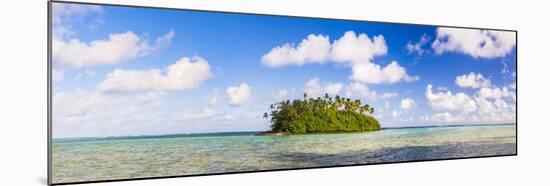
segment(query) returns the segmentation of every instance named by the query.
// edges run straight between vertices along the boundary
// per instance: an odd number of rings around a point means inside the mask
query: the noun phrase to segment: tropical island
[[[306,93],[304,93],[303,100],[297,99],[291,101],[286,100],[270,105],[270,113],[264,113],[263,117],[267,119],[271,122],[271,130],[258,135],[281,135],[296,134],[319,133],[330,133],[353,132],[374,131],[380,129],[380,124],[376,119],[369,115],[374,112],[374,108],[367,104],[363,105],[359,99],[353,100],[349,98],[344,98],[337,95],[333,98],[326,94],[322,97],[312,98],[308,98]]]

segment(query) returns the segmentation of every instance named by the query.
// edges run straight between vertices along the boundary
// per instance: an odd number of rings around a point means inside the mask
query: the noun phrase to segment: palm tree
[[[355,99],[357,100],[354,100],[353,109],[354,111],[358,110],[361,106],[361,101],[359,99]]]
[[[335,100],[336,105],[337,109],[340,109],[341,105],[341,99],[339,95],[336,95]]]

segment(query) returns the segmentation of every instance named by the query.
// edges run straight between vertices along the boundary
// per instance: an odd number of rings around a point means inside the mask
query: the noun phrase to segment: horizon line
[[[132,135],[110,136],[100,136],[78,137],[72,137],[52,138],[52,140],[73,139],[84,139],[89,138],[87,139],[98,138],[104,139],[123,138],[128,138],[151,137],[151,138],[158,137],[166,137],[175,136],[190,135],[213,134],[221,134],[244,133],[256,133],[267,132],[265,131],[226,131],[224,132],[207,132],[187,133],[183,133],[161,134],[156,134]],[[415,128],[448,127],[461,127],[478,126],[513,125],[517,125],[517,123],[481,123],[479,124],[461,124],[439,125],[433,125],[411,126],[389,127],[383,127],[379,130],[392,129],[402,129]],[[346,132],[341,132],[344,133]],[[325,133],[328,134],[330,133]]]

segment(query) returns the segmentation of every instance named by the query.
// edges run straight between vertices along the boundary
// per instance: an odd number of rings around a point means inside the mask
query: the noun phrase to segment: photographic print
[[[51,106],[49,170],[51,184],[79,183],[136,179],[312,168],[515,155],[517,151],[516,120],[517,116],[516,31],[298,17],[140,7],[62,2],[50,2],[49,18],[50,94]]]

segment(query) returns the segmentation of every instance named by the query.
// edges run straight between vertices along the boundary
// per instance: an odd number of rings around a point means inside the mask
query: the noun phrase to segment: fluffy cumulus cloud
[[[477,96],[484,99],[499,99],[509,97],[515,100],[516,98],[515,91],[510,90],[507,86],[500,88],[496,87],[492,87],[492,88],[487,87],[479,89]]]
[[[282,89],[284,90],[280,90],[274,94],[274,98],[277,102],[278,101],[285,99],[289,94],[288,90],[286,89]]]
[[[406,69],[398,64],[398,62],[394,61],[383,67],[372,62],[373,58],[377,56],[381,56],[387,54],[387,46],[383,36],[375,36],[371,39],[365,34],[356,35],[353,31],[348,31],[340,39],[333,41],[332,58],[336,63],[345,63],[351,67],[352,74],[350,75],[350,79],[352,80],[370,84],[390,84],[405,81],[409,82],[418,80],[419,76],[412,76],[408,75]]]
[[[328,83],[324,88],[324,90],[327,94],[332,95],[336,95],[340,93],[344,86],[342,83]]]
[[[342,64],[351,68],[352,73],[349,78],[352,80],[372,84],[390,84],[405,81],[409,82],[418,80],[419,76],[412,76],[408,75],[406,69],[398,64],[395,60],[384,67],[372,62],[373,58],[377,56],[382,56],[386,54],[388,49],[384,37],[381,35],[370,37],[364,33],[358,34],[352,31],[346,31],[343,36],[336,40],[331,44],[328,36],[318,35],[310,35],[297,46],[288,43],[274,48],[262,57],[262,63],[269,67],[279,67],[291,65],[303,65],[309,63],[323,63],[330,62]]]
[[[454,94],[450,91],[433,93],[431,84],[427,86],[426,92],[426,96],[430,105],[434,110],[443,111],[430,115],[425,115],[420,118],[422,122],[434,122],[457,123],[462,123],[466,122],[473,123],[498,123],[515,122],[516,116],[516,98],[515,91],[508,88],[509,86],[498,87],[494,86],[490,86],[478,88],[474,95],[468,95],[464,93],[458,93]]]
[[[87,42],[83,42],[78,39],[70,39],[67,41],[54,39],[52,43],[52,47],[53,61],[56,63],[73,67],[84,67],[105,64],[116,64],[142,56],[146,55],[155,50],[169,43],[173,37],[175,31],[171,31],[164,35],[159,37],[153,44],[151,44],[130,31],[122,33],[109,34],[108,39],[103,39]]]
[[[353,82],[346,86],[345,91],[346,91],[345,94],[347,97],[360,98],[367,98],[372,100],[377,99],[378,95],[376,91],[370,90],[369,88],[366,84],[358,82]]]
[[[407,111],[415,107],[416,105],[416,101],[414,99],[410,98],[404,98],[406,99],[402,99],[400,105],[400,109]]]
[[[87,17],[91,17],[92,20],[97,20],[87,24],[100,23],[98,15],[104,10],[99,6],[55,3],[53,6],[52,17],[52,28],[53,32],[52,45],[52,54],[54,65],[59,68],[62,66],[68,66],[77,68],[105,64],[115,64],[130,60],[142,56],[144,56],[170,43],[175,35],[174,31],[172,30],[150,42],[145,38],[139,36],[130,31],[109,34],[107,38],[103,39],[94,40],[86,42],[76,38],[75,30],[71,27],[75,22],[79,22],[83,20]]]
[[[308,63],[323,63],[329,58],[329,54],[331,46],[328,36],[310,34],[297,46],[291,43],[284,44],[284,45],[275,47],[271,51],[266,54],[262,56],[262,63],[267,66],[272,67],[279,67],[291,65],[302,65]]]
[[[490,80],[485,78],[482,74],[470,72],[469,74],[466,74],[459,76],[456,77],[455,82],[459,87],[466,88],[476,88],[474,89],[485,87],[489,87],[491,86],[491,82]]]
[[[108,74],[106,78],[98,85],[98,89],[102,92],[109,93],[127,93],[147,91],[170,91],[183,90],[196,87],[202,82],[212,77],[212,72],[210,71],[210,67],[207,61],[200,57],[196,56],[191,58],[187,57],[183,57],[175,63],[163,69],[139,70],[124,70],[118,69]]]
[[[381,35],[375,36],[371,39],[367,35],[363,33],[358,35],[352,31],[347,31],[342,37],[337,40],[333,41],[333,48],[331,52],[332,60],[343,63],[352,62],[370,62],[373,58],[377,56],[381,56],[386,54],[388,49],[384,37]]]
[[[319,97],[323,94],[323,90],[321,85],[320,82],[319,78],[312,78],[305,84],[304,91],[309,97]]]
[[[477,110],[477,106],[475,102],[471,97],[464,93],[458,93],[454,94],[450,91],[444,92],[433,92],[433,88],[431,84],[429,84],[426,89],[425,95],[428,100],[431,107],[436,110],[448,110],[466,112],[473,112]]]
[[[415,53],[419,56],[422,56],[426,51],[427,50],[423,48],[430,40],[430,38],[425,34],[423,35],[422,35],[418,42],[414,43],[410,41],[407,43],[406,48],[408,52],[408,54],[412,54]]]
[[[321,82],[319,78],[315,77],[310,79],[304,86],[304,92],[310,97],[321,97],[328,93],[330,96],[343,95],[351,98],[362,99],[364,98],[372,100],[383,99],[388,99],[392,98],[397,97],[398,94],[393,92],[388,92],[380,94],[373,90],[371,90],[367,84],[359,82],[354,82],[347,84],[340,83],[334,82]]]
[[[342,90],[344,86],[342,83],[334,83],[330,82],[323,85],[321,85],[320,79],[316,77],[311,79],[305,84],[304,88],[304,92],[310,97],[320,97],[324,95],[324,94],[328,94],[332,96],[338,95]]]
[[[372,84],[390,84],[402,81],[410,82],[419,80],[419,76],[409,76],[407,73],[405,68],[401,66],[395,61],[394,61],[384,67],[380,66],[380,65],[368,62],[366,63],[359,63],[353,64],[351,79],[362,82]]]
[[[394,92],[388,92],[380,94],[375,91],[376,90],[371,90],[368,85],[360,82],[353,82],[343,86],[343,91],[345,96],[348,97],[360,99],[366,98],[371,100],[384,99],[388,99],[393,98],[398,96],[398,94]]]
[[[227,96],[228,96],[226,100],[229,105],[234,106],[239,106],[245,103],[250,99],[252,95],[250,86],[246,83],[242,83],[238,86],[232,86],[227,88],[226,90]]]
[[[436,54],[441,54],[445,52],[454,52],[466,54],[476,58],[493,58],[505,56],[510,53],[516,44],[515,32],[497,31],[471,29],[449,28],[437,28],[437,35],[435,41],[431,44]]]

